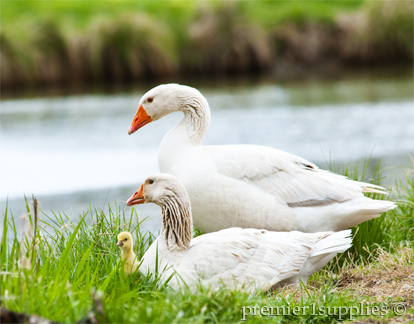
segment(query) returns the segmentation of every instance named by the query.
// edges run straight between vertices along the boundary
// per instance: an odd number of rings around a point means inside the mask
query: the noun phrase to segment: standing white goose
[[[304,232],[335,231],[346,229],[378,216],[384,212],[395,207],[394,203],[389,201],[373,200],[363,196],[364,192],[384,193],[382,187],[366,183],[349,180],[340,175],[321,170],[314,164],[296,156],[268,147],[249,145],[204,146],[201,141],[209,126],[210,116],[209,106],[203,95],[196,89],[178,84],[168,84],[155,87],[144,95],[140,100],[138,110],[129,129],[130,135],[141,127],[170,113],[180,111],[184,113],[184,118],[164,138],[160,145],[158,159],[160,171],[174,175],[183,183],[191,200],[194,226],[205,233],[232,227],[252,228],[257,227],[275,231],[289,231],[296,230]]]
[[[174,289],[187,285],[193,292],[199,283],[217,289],[223,284],[229,288],[245,289],[250,292],[265,291],[276,285],[299,283],[299,278],[305,283],[312,274],[319,270],[337,254],[346,251],[351,245],[350,230],[338,232],[309,233],[293,232],[273,232],[265,230],[253,229],[231,228],[203,235],[192,239],[192,222],[190,201],[183,185],[176,177],[166,174],[158,174],[148,177],[137,192],[127,200],[127,205],[154,203],[162,207],[163,223],[161,234],[144,255],[139,270],[144,273],[154,273],[157,268],[165,271],[161,273],[161,282],[165,282],[174,272],[176,273],[168,284]]]

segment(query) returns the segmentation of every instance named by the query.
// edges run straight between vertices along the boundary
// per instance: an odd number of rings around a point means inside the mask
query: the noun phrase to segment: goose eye
[[[147,100],[147,102],[151,103],[152,101],[153,103],[153,98],[151,97],[150,96]]]
[[[150,179],[149,182],[149,184],[153,184],[154,182],[154,180]]]
[[[125,238],[124,241],[127,241],[127,238]]]

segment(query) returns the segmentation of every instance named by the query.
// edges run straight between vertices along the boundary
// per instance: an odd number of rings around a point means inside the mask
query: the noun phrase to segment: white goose
[[[253,229],[231,228],[203,235],[192,239],[192,222],[190,201],[183,185],[176,177],[166,174],[158,174],[148,177],[137,192],[127,200],[127,205],[154,203],[162,207],[163,223],[161,234],[144,255],[139,268],[141,272],[153,274],[157,268],[166,272],[161,273],[161,282],[165,282],[171,274],[176,273],[168,284],[172,288],[177,289],[186,285],[194,292],[199,284],[218,289],[222,283],[229,288],[243,289],[249,292],[265,291],[277,285],[281,285],[299,283],[299,278],[305,283],[312,274],[319,270],[337,254],[346,251],[351,245],[350,230],[338,232],[307,233],[295,232],[273,232],[265,230]],[[158,256],[158,265],[155,264]]]
[[[346,229],[378,216],[384,212],[395,207],[394,203],[389,201],[373,200],[363,196],[365,192],[384,193],[382,187],[366,183],[349,180],[340,175],[321,170],[314,164],[296,156],[268,147],[249,145],[204,146],[201,143],[209,125],[210,115],[209,105],[203,95],[197,89],[177,84],[168,84],[155,87],[141,98],[138,109],[128,133],[132,134],[141,127],[170,113],[180,111],[184,113],[183,119],[164,138],[160,145],[158,159],[160,171],[174,175],[184,184],[191,201],[194,225],[198,229],[204,232],[212,232],[231,227],[253,228],[257,227],[275,231],[289,231],[296,230],[304,232],[335,231]]]

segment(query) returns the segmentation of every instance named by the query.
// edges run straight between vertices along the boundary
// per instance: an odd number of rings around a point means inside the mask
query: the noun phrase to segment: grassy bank
[[[22,235],[18,234],[17,223],[22,221],[6,210],[4,215],[1,245],[0,286],[2,307],[21,313],[34,314],[59,322],[71,323],[79,321],[84,323],[93,316],[98,322],[135,323],[139,322],[176,323],[237,322],[243,317],[242,309],[250,313],[255,306],[264,306],[285,308],[285,316],[268,316],[256,312],[246,316],[247,322],[260,322],[266,319],[279,323],[294,322],[330,323],[339,320],[339,311],[327,311],[328,307],[354,307],[363,303],[372,307],[387,309],[385,316],[355,315],[342,311],[341,320],[373,318],[391,322],[396,315],[393,310],[396,304],[405,306],[408,314],[398,318],[402,322],[414,319],[414,299],[409,287],[414,287],[414,186],[413,169],[408,169],[401,181],[394,184],[390,199],[398,201],[398,207],[379,218],[362,224],[353,230],[355,237],[352,249],[326,266],[324,270],[312,276],[308,286],[282,290],[250,296],[242,292],[223,289],[217,292],[201,289],[196,294],[172,291],[140,273],[137,278],[126,278],[118,262],[120,252],[116,245],[118,232],[127,230],[133,233],[136,253],[140,258],[154,238],[153,234],[140,232],[140,224],[135,210],[128,216],[120,206],[110,206],[105,210],[91,208],[80,217],[77,223],[72,222],[65,215],[52,213],[39,215],[37,223],[32,207],[27,206],[26,220],[29,224]],[[381,172],[371,175],[357,174],[356,170],[345,169],[344,173],[351,177],[379,182]],[[300,307],[300,314],[296,315],[286,309]],[[316,311],[302,311],[303,307]],[[386,185],[386,178],[381,182]]]
[[[181,1],[1,1],[0,55],[2,60],[1,71],[1,87],[16,87],[74,83],[107,82],[127,82],[181,74],[202,75],[217,75],[258,72],[269,72],[287,65],[301,65],[310,66],[332,60],[340,63],[365,64],[391,62],[395,63],[412,62],[413,40],[412,2],[391,0],[370,1],[211,1],[207,2]]]

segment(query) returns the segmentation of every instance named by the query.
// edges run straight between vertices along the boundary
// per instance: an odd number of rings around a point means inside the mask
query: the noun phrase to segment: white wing
[[[297,232],[270,232],[265,230],[232,228],[213,233],[207,234],[194,238],[189,248],[179,261],[175,262],[174,267],[178,274],[192,289],[196,288],[197,280],[217,288],[221,282],[230,288],[242,288],[252,292],[258,290],[268,290],[278,282],[298,274],[311,253],[316,243],[325,233],[308,234]]]
[[[333,203],[346,201],[364,192],[375,192],[384,193],[382,187],[366,183],[349,180],[343,176],[319,169],[316,165],[302,158],[268,147],[249,145],[230,145],[226,146],[211,146],[207,147],[215,164],[217,172],[228,177],[252,184],[266,192],[272,194],[290,207],[308,207],[329,205]]]

